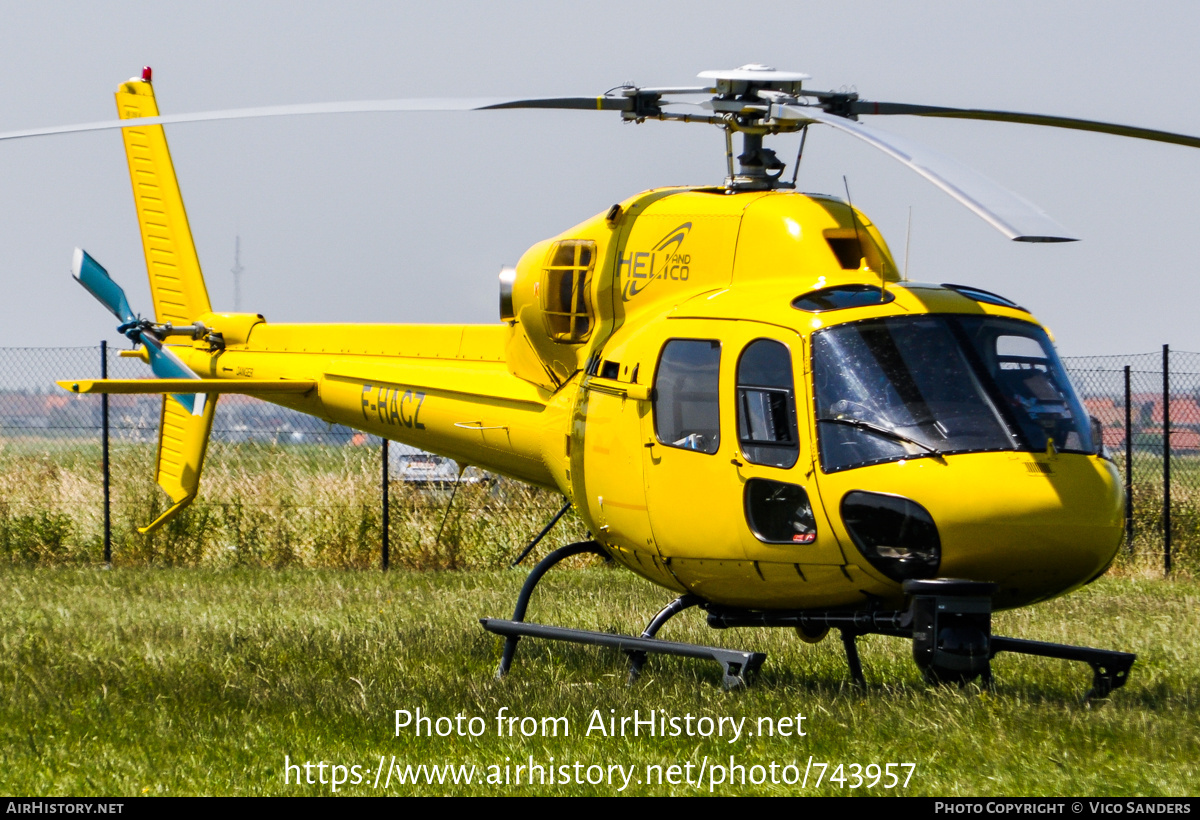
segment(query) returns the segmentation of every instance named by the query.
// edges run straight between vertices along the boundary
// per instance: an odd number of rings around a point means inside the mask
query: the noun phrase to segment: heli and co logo
[[[690,275],[690,254],[682,253],[682,247],[692,227],[692,222],[686,222],[668,232],[666,236],[649,251],[631,251],[620,259],[617,273],[624,283],[622,293],[623,300],[628,301],[641,293],[655,281],[687,281]]]

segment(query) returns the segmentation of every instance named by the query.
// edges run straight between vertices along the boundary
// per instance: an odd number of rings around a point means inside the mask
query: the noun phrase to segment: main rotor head
[[[763,146],[763,138],[768,135],[803,131],[814,120],[798,116],[786,107],[815,107],[852,120],[857,117],[847,106],[858,99],[856,94],[803,90],[803,83],[811,77],[803,73],[782,71],[760,64],[749,64],[733,69],[702,71],[697,77],[711,82],[702,87],[661,89],[626,86],[614,90],[632,103],[622,116],[626,121],[643,122],[647,119],[706,122],[720,126],[726,133],[727,176],[723,185],[730,190],[765,190],[794,187],[794,183],[781,180],[785,165],[772,150]],[[667,110],[663,108],[686,105],[712,111],[708,115]],[[709,99],[696,102],[663,99],[669,95],[707,95]],[[742,134],[742,152],[736,156],[736,171],[731,139],[734,132]]]
[[[781,71],[759,64],[749,64],[736,69],[703,71],[698,75],[700,79],[712,80],[714,96],[706,105],[726,117],[723,126],[726,132],[728,174],[724,186],[731,190],[767,190],[782,187],[794,187],[794,183],[781,180],[786,164],[779,159],[774,151],[763,146],[763,135],[801,129],[806,126],[770,122],[770,103],[798,104],[804,81],[811,78],[808,74]],[[731,138],[733,131],[741,132],[743,139],[743,151],[737,156],[738,170],[734,172]]]

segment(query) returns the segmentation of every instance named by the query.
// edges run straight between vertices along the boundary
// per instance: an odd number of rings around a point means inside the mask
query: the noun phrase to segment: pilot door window
[[[670,340],[664,346],[655,376],[653,410],[656,435],[660,443],[668,446],[714,454],[719,449],[719,394],[720,342],[707,340]]]
[[[748,345],[739,360],[737,372],[737,422],[739,442],[743,454],[750,463],[790,469],[796,462],[799,454],[791,355],[787,347],[778,341],[759,339]]]
[[[590,281],[596,255],[594,242],[586,240],[569,240],[556,243],[549,252],[544,270],[542,293],[542,306],[549,336],[557,342],[578,343],[585,341],[590,334],[592,317],[590,290]]]

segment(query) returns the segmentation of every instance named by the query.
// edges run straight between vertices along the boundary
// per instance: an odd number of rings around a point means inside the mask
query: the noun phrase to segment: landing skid
[[[654,637],[666,622],[679,613],[696,606],[705,610],[710,628],[754,627],[791,627],[808,636],[820,635],[832,628],[839,629],[852,680],[864,690],[867,686],[856,644],[858,636],[877,634],[910,639],[915,661],[930,682],[967,682],[977,677],[988,687],[992,682],[990,662],[1000,651],[1085,662],[1093,668],[1093,682],[1084,699],[1102,698],[1124,685],[1136,654],[991,635],[991,608],[992,584],[948,579],[905,582],[904,591],[911,599],[910,609],[899,611],[799,610],[751,610],[717,605],[690,594],[677,598],[656,614],[639,637],[532,623],[524,621],[532,591],[549,569],[568,557],[589,552],[609,558],[600,543],[589,541],[565,546],[551,553],[534,568],[522,588],[512,620],[484,618],[479,621],[485,630],[507,637],[497,677],[507,675],[521,637],[612,647],[625,652],[630,658],[629,684],[635,683],[650,654],[664,654],[716,661],[722,666],[724,688],[743,686],[767,658],[763,653],[660,640]]]
[[[755,673],[766,659],[765,653],[736,650],[592,631],[505,620],[484,618],[479,621],[486,630],[505,636],[511,641],[519,637],[537,638],[589,645],[609,646],[624,651],[631,659],[631,678],[636,679],[632,665],[636,664],[639,669],[648,654],[656,653],[712,660],[722,665],[724,688],[729,689],[743,685],[748,675]]]

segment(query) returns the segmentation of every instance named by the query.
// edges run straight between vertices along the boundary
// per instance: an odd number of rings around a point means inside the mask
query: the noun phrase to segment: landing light
[[[902,497],[853,490],[845,496],[841,504],[842,518],[855,545],[872,566],[895,581],[936,577],[940,562],[940,539],[933,518],[921,505]]]

